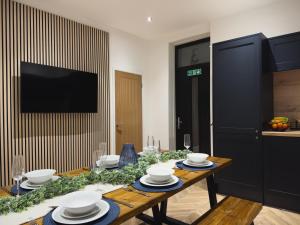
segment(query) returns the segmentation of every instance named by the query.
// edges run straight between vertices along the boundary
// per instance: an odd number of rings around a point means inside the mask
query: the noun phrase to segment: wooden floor
[[[209,202],[206,190],[202,188],[200,184],[191,187],[177,194],[169,200],[168,209],[168,216],[178,219],[187,223],[191,223],[202,214],[209,209]],[[297,214],[281,210],[268,207],[263,207],[263,209],[258,216],[254,221],[255,225],[300,225],[300,214]],[[143,225],[144,223],[137,219],[132,219],[123,224],[125,225]],[[218,196],[218,201],[222,199],[222,196]],[[149,210],[148,214],[151,215],[151,211]]]

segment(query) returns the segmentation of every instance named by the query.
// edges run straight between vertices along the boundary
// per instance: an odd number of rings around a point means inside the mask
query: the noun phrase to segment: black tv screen
[[[24,113],[80,113],[84,112],[97,113],[98,82],[98,78],[97,74],[73,70],[23,62],[21,64],[21,112]]]

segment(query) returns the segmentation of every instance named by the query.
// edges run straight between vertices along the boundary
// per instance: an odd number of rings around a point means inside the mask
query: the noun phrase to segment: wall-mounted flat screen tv
[[[24,113],[97,113],[98,86],[98,74],[49,66],[23,62],[21,64],[21,112]]]

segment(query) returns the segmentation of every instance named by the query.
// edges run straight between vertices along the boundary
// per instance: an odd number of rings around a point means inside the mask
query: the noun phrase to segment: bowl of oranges
[[[288,122],[288,118],[286,117],[275,117],[271,120],[270,125],[273,131],[282,131],[280,132],[287,130],[289,127]]]

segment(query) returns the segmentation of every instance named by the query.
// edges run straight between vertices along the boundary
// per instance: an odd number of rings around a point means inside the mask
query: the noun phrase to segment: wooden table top
[[[133,217],[152,207],[165,200],[186,188],[215,173],[221,170],[230,165],[232,160],[227,158],[211,157],[209,159],[217,164],[216,168],[210,170],[194,171],[188,171],[180,169],[175,169],[175,175],[179,177],[185,183],[181,189],[175,191],[169,192],[149,193],[150,197],[144,196],[138,193],[128,191],[124,189],[119,189],[104,195],[106,197],[112,199],[120,200],[128,203],[134,206],[134,208],[130,208],[122,204],[118,204],[120,208],[120,213],[119,217],[113,224],[115,225],[120,224]],[[87,168],[83,168],[65,173],[62,175],[73,176],[78,175],[83,172],[87,171]],[[9,196],[9,188],[2,188],[0,191],[0,196]],[[37,224],[42,225],[43,223],[43,218],[37,219]]]

